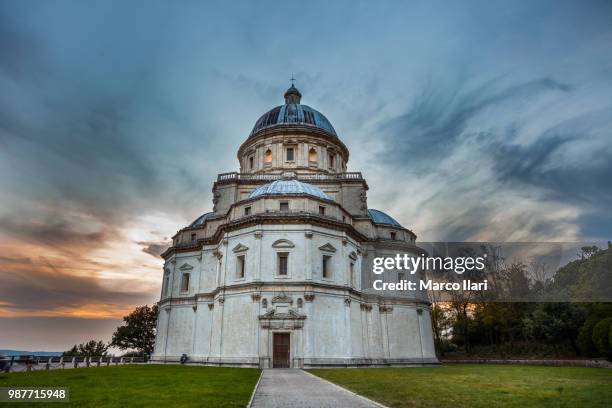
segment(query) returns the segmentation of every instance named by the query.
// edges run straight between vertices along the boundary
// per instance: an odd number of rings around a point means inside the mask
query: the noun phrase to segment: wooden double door
[[[290,333],[273,333],[273,368],[290,368]]]

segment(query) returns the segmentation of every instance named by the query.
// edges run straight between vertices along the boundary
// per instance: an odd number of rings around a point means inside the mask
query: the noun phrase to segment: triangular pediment
[[[187,263],[184,263],[183,265],[178,268],[183,271],[192,270],[194,267]]]
[[[240,243],[233,248],[233,252],[240,252],[247,251],[249,248],[246,246]]]
[[[328,252],[336,252],[336,248],[332,245],[330,243],[326,243],[326,244],[318,248],[320,249],[320,250]]]
[[[295,247],[294,243],[287,239],[280,239],[276,241],[272,244],[273,249],[274,248],[293,248]]]
[[[288,309],[287,313],[279,313],[274,309],[273,309],[258,317],[261,320],[272,320],[276,319],[289,320],[300,320],[307,319],[305,315],[299,313],[293,309]]]

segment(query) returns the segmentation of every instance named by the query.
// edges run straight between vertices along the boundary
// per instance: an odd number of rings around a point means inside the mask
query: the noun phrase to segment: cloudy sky
[[[93,337],[108,340],[120,317],[136,305],[157,301],[161,282],[160,251],[175,231],[211,208],[211,187],[217,173],[237,170],[236,150],[260,115],[279,103],[293,73],[304,102],[326,114],[351,152],[349,170],[363,172],[369,183],[369,206],[387,211],[426,241],[460,240],[545,241],[611,240],[612,236],[612,3],[608,1],[440,2],[269,2],[220,2],[4,1],[0,8],[0,348],[62,350]]]

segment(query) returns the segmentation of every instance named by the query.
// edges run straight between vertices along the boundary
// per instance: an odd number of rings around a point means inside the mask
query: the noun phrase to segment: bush
[[[605,355],[608,359],[612,359],[612,349],[610,341],[610,331],[612,324],[612,318],[601,319],[597,324],[594,325],[592,335],[592,340],[595,347],[600,354]]]

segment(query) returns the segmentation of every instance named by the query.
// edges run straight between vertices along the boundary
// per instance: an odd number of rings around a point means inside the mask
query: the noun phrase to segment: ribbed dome
[[[249,194],[249,198],[253,198],[268,195],[297,195],[304,194],[327,200],[331,199],[320,189],[310,184],[301,182],[294,179],[292,180],[277,180],[259,187]]]
[[[274,108],[267,112],[258,119],[249,137],[250,137],[262,130],[285,126],[296,126],[296,125],[321,129],[333,137],[337,137],[335,130],[327,118],[322,114],[309,106],[300,104],[301,98],[301,94],[298,89],[292,85],[285,93],[285,104]]]
[[[371,218],[375,224],[391,225],[393,226],[402,227],[396,220],[387,214],[381,211],[374,209],[368,209],[368,213]]]

